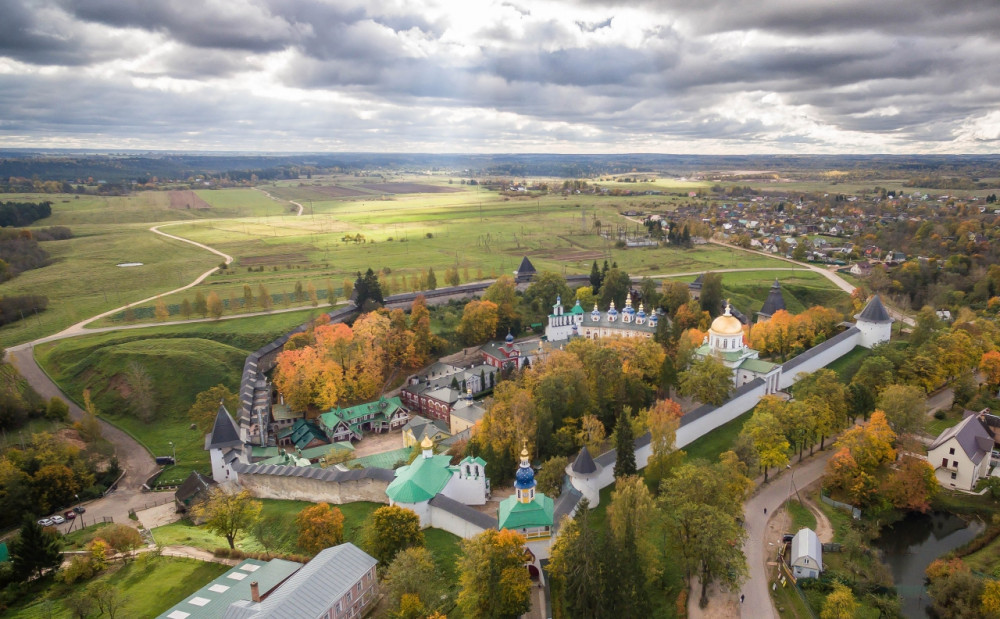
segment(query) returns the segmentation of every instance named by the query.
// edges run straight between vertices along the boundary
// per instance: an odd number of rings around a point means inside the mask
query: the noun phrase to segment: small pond
[[[882,559],[889,567],[902,602],[902,612],[904,616],[918,618],[927,616],[925,610],[928,606],[928,598],[925,587],[925,570],[930,563],[944,554],[966,543],[984,531],[986,525],[978,520],[967,521],[949,512],[933,512],[926,514],[912,512],[902,520],[884,528],[875,543],[882,552]]]

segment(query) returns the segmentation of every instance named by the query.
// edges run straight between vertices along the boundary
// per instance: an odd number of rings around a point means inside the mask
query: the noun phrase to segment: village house
[[[796,533],[791,542],[790,566],[795,578],[818,578],[823,571],[822,554],[822,546],[816,533],[812,529],[804,528]]]
[[[969,491],[974,489],[978,480],[988,475],[992,459],[991,455],[995,445],[994,436],[989,430],[986,419],[990,410],[986,409],[980,412],[966,411],[966,417],[958,424],[943,431],[928,449],[927,461],[935,468],[935,477],[942,486]]]
[[[193,507],[207,499],[213,487],[217,485],[214,480],[203,475],[197,471],[192,471],[184,482],[179,486],[175,492],[175,504],[177,513],[185,513],[190,512]]]

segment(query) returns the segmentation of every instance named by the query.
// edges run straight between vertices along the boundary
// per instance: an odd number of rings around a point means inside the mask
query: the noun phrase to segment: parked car
[[[54,515],[50,517],[51,521],[56,524],[62,524],[66,521],[62,516],[58,515]]]
[[[85,513],[86,509],[82,506],[77,506],[73,508],[73,511],[78,514],[82,514]]]
[[[54,522],[50,519],[48,518],[44,518],[37,521],[37,522],[40,526],[45,527],[54,526]]]
[[[68,520],[72,520],[76,518],[76,513],[72,510],[67,510],[64,514],[65,519]]]
[[[782,540],[783,543],[791,543],[794,538],[794,535],[790,533],[787,533],[783,535]]]

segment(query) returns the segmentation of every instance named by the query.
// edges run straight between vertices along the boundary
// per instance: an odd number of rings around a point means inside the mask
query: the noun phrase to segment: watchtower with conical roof
[[[861,340],[860,345],[871,348],[880,343],[889,341],[891,334],[891,329],[893,320],[878,295],[876,293],[861,312],[855,316],[857,328],[861,331]]]
[[[211,432],[205,436],[205,449],[209,451],[213,478],[218,483],[223,483],[227,481],[237,481],[237,475],[231,466],[234,461],[238,460],[244,444],[240,437],[238,427],[221,401]]]
[[[786,306],[783,297],[778,279],[776,278],[770,289],[769,294],[757,316],[757,322],[764,322],[771,318],[778,310],[786,310]]]

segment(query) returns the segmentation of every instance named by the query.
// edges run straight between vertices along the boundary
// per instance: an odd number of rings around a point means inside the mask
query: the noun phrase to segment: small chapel
[[[539,577],[541,568],[541,561],[549,558],[554,526],[554,500],[541,492],[536,492],[536,482],[526,446],[520,451],[520,463],[515,475],[515,493],[507,497],[500,502],[498,513],[498,528],[516,531],[526,538],[526,546],[530,554],[528,569],[533,577]]]

